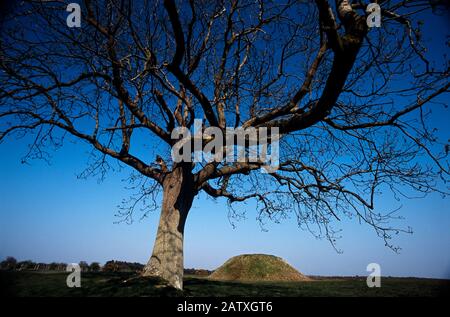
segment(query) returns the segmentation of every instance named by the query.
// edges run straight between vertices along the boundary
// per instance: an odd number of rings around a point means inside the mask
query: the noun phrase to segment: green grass
[[[279,259],[273,256],[265,255],[262,256],[258,255],[240,255],[239,258],[241,262],[248,262],[248,265],[242,265],[249,269],[249,273],[248,271],[247,274],[252,274],[258,277],[276,273],[279,268],[275,265],[279,263]],[[234,274],[235,268],[232,264],[230,265],[224,265],[224,269],[229,275]],[[259,257],[263,257],[263,260],[257,261]],[[231,259],[236,261],[237,257]]]
[[[130,273],[83,273],[81,281],[81,288],[67,288],[66,281],[67,273],[1,272],[0,273],[0,295],[17,296],[190,296],[319,296],[430,296],[449,295],[450,285],[450,280],[444,280],[409,278],[382,278],[382,288],[367,288],[365,278],[353,278],[321,279],[313,281],[297,282],[265,282],[247,283],[211,281],[207,279],[187,276],[185,280],[184,291],[178,291],[164,285],[160,280],[151,278],[142,278]]]
[[[284,261],[282,259],[272,255],[258,254],[245,254],[231,258],[213,273],[214,279],[219,280],[229,280],[252,281],[265,280],[269,279],[274,280],[300,280],[302,277],[297,271]]]

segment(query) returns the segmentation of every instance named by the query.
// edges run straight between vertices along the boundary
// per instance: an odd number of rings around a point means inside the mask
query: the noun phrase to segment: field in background
[[[450,280],[383,277],[381,288],[367,288],[365,277],[325,278],[316,278],[312,281],[296,282],[266,282],[244,283],[211,281],[207,279],[193,276],[186,276],[183,292],[165,286],[160,280],[140,277],[133,273],[82,273],[81,288],[68,288],[65,283],[68,273],[52,272],[32,272],[0,271],[0,295],[5,296],[190,296],[290,296],[294,297],[301,296],[436,296],[449,295],[450,289]]]

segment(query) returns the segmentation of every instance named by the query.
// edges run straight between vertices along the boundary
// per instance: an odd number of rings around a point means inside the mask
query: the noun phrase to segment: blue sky
[[[153,213],[143,221],[136,220],[133,224],[115,223],[118,219],[114,216],[117,204],[130,194],[121,181],[126,175],[126,171],[111,174],[100,184],[95,178],[80,179],[76,177],[85,167],[87,146],[82,143],[68,143],[63,149],[54,154],[51,166],[42,161],[32,161],[30,165],[19,163],[26,150],[26,143],[9,140],[0,146],[1,181],[0,186],[0,257],[11,255],[21,260],[76,262],[80,260],[104,262],[111,259],[134,261],[145,263],[151,252],[159,214]],[[202,196],[196,199],[187,222],[185,236],[185,267],[214,269],[231,256],[244,253],[266,253],[281,256],[304,273],[318,275],[364,275],[368,263],[375,262],[381,265],[383,275],[450,278],[450,212],[447,199],[443,199],[438,195],[431,195],[424,199],[402,201],[402,225],[411,225],[414,231],[413,235],[401,235],[394,241],[403,248],[399,255],[387,248],[367,225],[359,225],[356,221],[342,223],[343,237],[337,244],[345,252],[337,254],[327,241],[314,239],[308,232],[300,231],[294,221],[285,220],[282,224],[267,224],[268,231],[262,231],[250,204],[247,210],[247,219],[237,223],[234,230],[228,220],[225,202],[220,200],[215,202]],[[391,207],[400,203],[381,199],[380,207]]]
[[[65,146],[54,153],[50,165],[42,161],[32,161],[28,164],[21,164],[21,159],[27,151],[27,139],[17,140],[9,139],[0,145],[0,259],[10,255],[20,260],[76,262],[83,260],[104,262],[113,259],[145,263],[150,255],[155,237],[159,213],[153,213],[140,222],[138,217],[134,224],[115,223],[118,219],[114,215],[121,200],[131,194],[121,180],[127,176],[127,169],[117,173],[109,173],[104,181],[99,183],[96,178],[78,179],[77,175],[86,168],[88,146],[80,142],[74,143],[66,142]],[[326,240],[317,240],[310,234],[297,228],[295,219],[287,220],[280,224],[267,224],[268,231],[262,231],[256,219],[255,209],[249,204],[247,208],[247,219],[236,223],[234,230],[229,221],[225,201],[221,200],[213,201],[201,195],[197,197],[187,221],[185,233],[185,267],[213,269],[219,266],[229,257],[244,253],[266,253],[281,256],[306,275],[366,275],[366,265],[372,262],[380,263],[382,275],[450,278],[450,214],[449,199],[433,194],[423,199],[395,201],[383,196],[378,207],[391,210],[401,205],[402,227],[411,226],[415,233],[396,236],[394,243],[402,247],[401,253],[397,254],[384,246],[384,242],[368,226],[352,221],[342,221],[343,238],[338,241],[338,247],[345,252],[338,254]],[[449,139],[448,112],[439,112],[434,115],[432,124],[440,129],[440,136]],[[449,28],[445,19],[435,19],[425,27],[444,31]],[[444,43],[433,43],[434,47],[441,55],[446,48]]]

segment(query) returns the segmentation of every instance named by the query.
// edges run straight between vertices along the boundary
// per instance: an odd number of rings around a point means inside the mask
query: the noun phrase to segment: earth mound
[[[208,278],[212,280],[227,281],[307,281],[311,279],[304,275],[303,275],[281,258],[272,255],[260,254],[245,254],[230,258],[220,267],[213,272]]]

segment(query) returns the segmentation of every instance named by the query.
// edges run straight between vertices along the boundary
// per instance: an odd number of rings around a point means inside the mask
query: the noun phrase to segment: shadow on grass
[[[80,288],[69,288],[66,284],[67,273],[10,272],[6,271],[0,271],[0,296],[52,296],[65,297],[88,296],[94,297],[115,296],[123,297],[138,296],[174,297],[183,296],[189,297],[208,296],[218,297],[229,296],[257,296],[290,297],[311,296],[315,297],[328,296],[367,296],[371,297],[384,296],[448,296],[450,292],[450,280],[423,279],[413,278],[382,278],[382,288],[368,288],[364,278],[318,279],[314,281],[296,282],[254,282],[250,283],[213,281],[204,278],[186,277],[184,283],[184,291],[180,291],[170,287],[160,279],[140,276],[133,273],[82,273]]]

